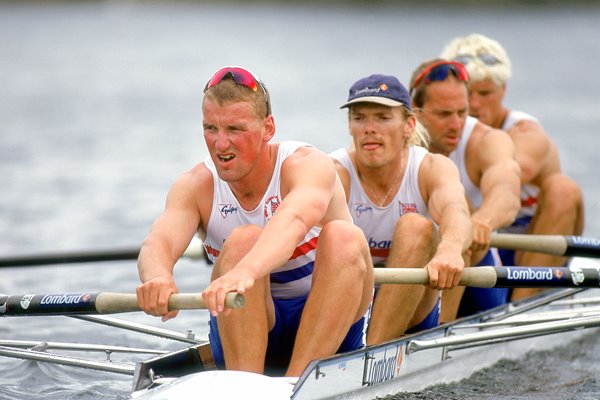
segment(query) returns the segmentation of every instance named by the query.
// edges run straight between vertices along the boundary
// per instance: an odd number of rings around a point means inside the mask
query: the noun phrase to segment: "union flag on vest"
[[[399,202],[400,210],[400,215],[403,215],[407,213],[418,213],[417,207],[416,203],[409,203]]]

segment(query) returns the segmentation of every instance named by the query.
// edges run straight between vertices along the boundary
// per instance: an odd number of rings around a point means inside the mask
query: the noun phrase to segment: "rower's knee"
[[[420,247],[433,247],[436,240],[436,229],[432,221],[416,213],[411,213],[403,215],[399,218],[396,224],[394,242],[409,242]],[[410,241],[406,239],[410,237]]]
[[[544,181],[541,188],[542,203],[540,205],[550,218],[554,217],[559,217],[566,212],[577,210],[582,204],[583,195],[579,186],[573,179],[563,174],[555,174]]]
[[[213,268],[213,279],[218,276],[220,276],[232,269],[250,250],[255,244],[263,229],[258,226],[249,224],[234,228],[225,241],[222,249]]]
[[[327,263],[333,266],[340,266],[347,274],[349,268],[353,268],[363,277],[367,272],[367,268],[371,266],[369,249],[364,234],[360,228],[349,222],[338,220],[326,224],[321,231],[319,238],[319,251],[327,252],[335,262]]]

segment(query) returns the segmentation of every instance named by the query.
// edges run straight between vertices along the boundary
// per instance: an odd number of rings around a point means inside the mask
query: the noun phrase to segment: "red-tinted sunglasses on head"
[[[267,112],[267,116],[271,114],[271,110],[268,92],[260,80],[255,77],[251,72],[239,67],[226,67],[217,71],[206,84],[204,91],[205,92],[210,88],[218,84],[225,79],[233,79],[236,84],[244,86],[256,92],[260,86],[265,97]]]
[[[441,61],[434,63],[423,70],[416,78],[413,86],[413,90],[418,87],[421,82],[427,85],[434,81],[442,81],[446,79],[449,73],[453,73],[453,75],[461,81],[467,82],[469,78],[468,72],[467,71],[463,64],[455,61]]]

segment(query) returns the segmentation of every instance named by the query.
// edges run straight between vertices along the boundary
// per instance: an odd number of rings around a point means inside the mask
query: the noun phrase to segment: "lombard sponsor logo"
[[[402,362],[402,352],[403,346],[397,345],[392,348],[386,347],[383,351],[367,353],[365,362],[363,386],[370,386],[391,380],[399,375]]]
[[[91,296],[88,292],[83,294],[62,294],[44,295],[40,301],[40,305],[65,305],[86,303],[90,301]]]
[[[380,84],[378,87],[374,88],[366,87],[362,89],[355,90],[354,95],[356,96],[363,95],[376,94],[381,92],[382,91],[387,91],[389,87],[385,84]]]
[[[392,241],[391,240],[387,240],[377,241],[373,238],[369,236],[368,242],[369,248],[374,249],[389,249],[391,246]]]
[[[227,218],[228,215],[233,213],[237,213],[238,209],[238,207],[237,207],[232,204],[219,204],[219,211],[223,218]]]
[[[512,280],[521,280],[552,281],[554,277],[552,268],[543,268],[539,267],[533,268],[517,268],[507,267],[507,279]]]
[[[585,237],[573,236],[572,238],[573,244],[580,246],[595,247],[596,247],[600,246],[600,239],[595,238]]]
[[[353,208],[357,217],[359,217],[363,214],[368,213],[373,211],[373,209],[369,204],[365,203],[353,203]]]

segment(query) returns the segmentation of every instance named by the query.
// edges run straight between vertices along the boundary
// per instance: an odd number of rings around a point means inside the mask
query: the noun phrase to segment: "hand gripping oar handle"
[[[429,272],[423,268],[375,268],[375,283],[380,284],[429,284]],[[476,268],[468,268],[464,270],[460,280],[459,285],[465,286],[484,287],[494,287],[496,283],[497,275],[493,267],[478,267]]]
[[[600,288],[600,274],[598,269],[594,268],[562,267],[531,267],[513,266],[499,267],[483,266],[464,269],[459,285],[487,288],[498,287],[508,287],[512,288],[525,287],[555,288],[560,287],[585,287]],[[375,282],[379,284],[429,284],[429,272],[422,268],[375,268]]]
[[[54,294],[6,295],[0,295],[0,316],[64,315],[95,314],[108,314],[141,311],[135,294],[102,292],[100,293],[76,293]],[[169,299],[169,310],[180,310],[203,309],[207,308],[201,294],[184,294],[172,294]],[[228,293],[226,297],[225,306],[231,308],[241,308],[245,304],[243,295],[236,293]]]
[[[536,252],[561,256],[576,256],[583,257],[600,258],[600,239],[578,236],[544,235],[510,234],[494,233],[491,238],[491,246],[499,248]]]

